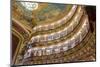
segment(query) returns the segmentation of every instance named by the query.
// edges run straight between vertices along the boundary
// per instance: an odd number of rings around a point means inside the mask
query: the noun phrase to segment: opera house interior
[[[42,2],[26,1],[18,0],[20,1],[14,0],[12,1],[11,10],[12,14],[11,15],[11,41],[12,45],[11,46],[11,64],[14,65],[29,65],[48,64],[54,64],[80,62],[96,61],[96,6],[82,5],[70,4],[52,3]]]

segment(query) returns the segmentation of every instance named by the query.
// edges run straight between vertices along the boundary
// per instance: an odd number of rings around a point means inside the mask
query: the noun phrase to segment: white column
[[[42,50],[40,49],[38,49],[38,56],[41,56],[42,54]]]

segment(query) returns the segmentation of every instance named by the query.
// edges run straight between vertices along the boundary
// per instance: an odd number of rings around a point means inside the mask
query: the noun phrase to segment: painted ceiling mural
[[[44,64],[65,63],[70,62],[74,62],[91,61],[95,61],[96,59],[96,18],[96,14],[95,12],[96,8],[95,6],[77,5],[67,4],[53,3],[39,2],[19,0],[13,0],[12,3],[11,8],[12,6],[11,12],[12,10],[12,26],[11,30],[12,32],[12,49],[11,47],[12,52],[11,61],[12,65],[25,65]]]

